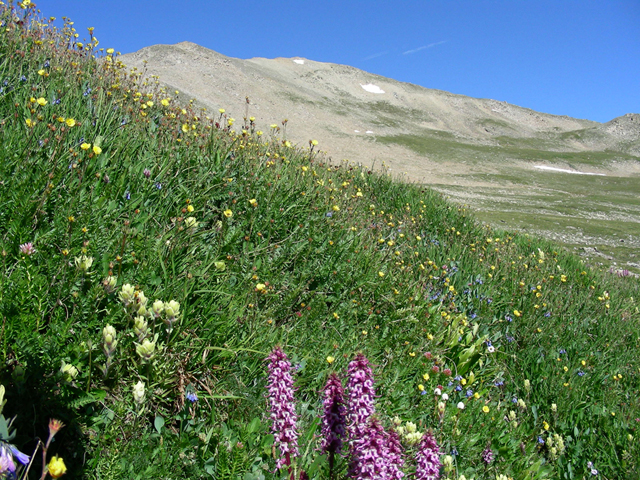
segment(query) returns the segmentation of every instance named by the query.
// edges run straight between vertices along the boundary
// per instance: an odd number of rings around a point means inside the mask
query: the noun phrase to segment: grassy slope
[[[594,168],[607,168],[621,162],[638,163],[638,157],[614,151],[560,152],[551,150],[561,147],[557,142],[531,139],[500,138],[500,146],[481,146],[466,144],[441,132],[422,134],[379,137],[378,142],[403,145],[433,160],[448,161],[455,159],[468,165],[469,172],[455,175],[463,184],[482,183],[482,187],[457,187],[453,185],[437,185],[436,188],[458,202],[470,204],[481,219],[495,225],[503,224],[558,240],[571,247],[595,247],[618,262],[620,266],[638,272],[638,239],[640,220],[640,208],[636,193],[640,188],[639,177],[587,176],[537,171],[532,166],[543,164],[589,171]],[[597,256],[592,262],[612,263]]]
[[[8,389],[5,414],[17,413],[18,445],[26,451],[34,447],[33,436],[43,438],[50,415],[67,422],[52,451],[66,458],[71,476],[93,478],[177,477],[260,478],[273,468],[264,395],[266,354],[279,342],[295,364],[302,432],[300,466],[319,475],[328,468],[314,451],[320,390],[330,371],[343,370],[356,351],[363,351],[375,366],[378,411],[386,425],[394,415],[434,430],[446,453],[456,450],[455,473],[486,479],[500,472],[519,478],[580,478],[590,460],[609,478],[628,478],[627,472],[638,472],[636,432],[638,377],[638,281],[593,272],[552,243],[482,227],[465,209],[446,202],[437,193],[346,165],[326,165],[308,149],[285,148],[277,134],[258,136],[250,124],[246,134],[234,133],[225,116],[181,107],[157,86],[127,74],[114,60],[94,62],[86,52],[63,47],[70,27],[38,44],[48,27],[26,31],[10,21],[0,36],[0,75],[8,81],[1,95],[0,229],[3,273],[0,288],[2,383]],[[117,295],[101,286],[108,274],[117,277],[117,287],[133,284],[151,300],[179,300],[182,312],[169,335],[162,321],[148,318],[151,332],[159,335],[153,363],[144,365],[136,353],[132,321]],[[102,374],[101,330],[109,323],[117,329],[119,341],[113,366],[105,379]],[[442,421],[435,415],[433,389],[441,384],[451,398]],[[537,440],[562,435],[567,449],[558,459]],[[148,386],[144,409],[134,405],[130,389],[139,379]],[[480,453],[489,444],[499,457],[488,470],[481,464]],[[80,371],[72,382],[58,374],[63,360]],[[85,254],[95,260],[86,273],[77,268],[74,259]],[[34,242],[36,254],[21,254],[19,244]],[[84,141],[102,147],[99,155],[79,147]],[[191,406],[184,396],[193,388],[200,400]],[[518,426],[502,419],[514,408]],[[184,224],[189,215],[197,218],[197,228]],[[514,407],[513,398],[524,400],[526,408]],[[77,120],[71,128],[57,118]],[[46,98],[44,107],[29,99]],[[479,396],[466,398],[467,388]],[[490,354],[487,339],[497,350]]]

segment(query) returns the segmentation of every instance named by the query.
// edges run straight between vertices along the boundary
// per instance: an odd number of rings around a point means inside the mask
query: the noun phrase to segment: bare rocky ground
[[[559,240],[591,257],[635,266],[640,243],[640,114],[628,114],[605,123],[546,114],[495,100],[472,98],[392,80],[343,65],[316,62],[304,58],[233,59],[186,41],[175,45],[155,45],[121,57],[124,64],[142,73],[142,79],[155,75],[172,90],[179,90],[184,98],[193,99],[216,115],[220,107],[239,121],[245,116],[255,116],[257,127],[268,134],[270,125],[287,119],[286,138],[304,147],[312,138],[334,163],[345,160],[385,169],[404,180],[429,184],[457,202],[470,204],[481,219],[504,227],[519,228]],[[540,171],[540,165],[567,171]],[[619,240],[628,232],[623,248]]]

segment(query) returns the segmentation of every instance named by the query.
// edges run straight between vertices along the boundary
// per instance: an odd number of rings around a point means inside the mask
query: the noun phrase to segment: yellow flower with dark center
[[[223,212],[223,213],[226,218],[230,218],[234,215],[233,214],[232,210],[228,209]]]

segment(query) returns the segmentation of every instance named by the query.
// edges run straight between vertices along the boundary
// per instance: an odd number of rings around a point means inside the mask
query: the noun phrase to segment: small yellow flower
[[[427,381],[431,378],[430,377],[428,373],[424,373],[426,374],[422,374],[424,375],[422,376],[425,381]]]
[[[310,142],[312,146],[316,146],[318,145],[318,141],[316,140],[311,140],[311,142]]]
[[[44,69],[41,69],[37,71],[38,75],[43,76],[47,73],[46,72]]]
[[[160,102],[162,106],[167,107],[169,104],[170,100],[168,99],[162,99],[164,100],[160,100],[162,101]]]
[[[340,210],[339,206],[335,205],[332,208],[332,210],[336,212],[340,211]]]
[[[182,125],[181,129],[183,133],[187,133],[189,129],[188,124],[187,125],[186,123]]]
[[[484,413],[488,413],[490,412],[490,408],[489,407],[485,405],[486,406],[483,406],[482,410]]]
[[[332,356],[327,356],[326,359],[327,363],[332,364],[335,360],[336,359]]]
[[[187,211],[190,213],[194,211],[194,207],[192,205],[188,205],[187,207]]]
[[[50,474],[52,478],[56,479],[60,477],[66,473],[67,469],[64,462],[62,458],[55,456],[51,458],[51,459],[47,467]]]
[[[543,426],[544,430],[549,430],[549,426],[548,422],[544,421],[543,422]]]
[[[266,285],[262,283],[258,283],[255,288],[257,291],[262,292],[266,290]]]
[[[112,48],[110,48],[106,50],[107,53],[111,55],[112,54],[114,53],[114,49]]]
[[[102,149],[99,146],[95,145],[93,147],[93,151],[95,155],[98,155],[102,153]]]
[[[37,101],[38,105],[43,106],[45,106],[48,102],[45,98],[41,97],[37,99]]]
[[[379,271],[378,274],[379,277],[382,278],[385,276],[385,273],[381,271]]]
[[[220,114],[224,114],[225,113],[225,109],[221,108],[220,107],[219,112]]]
[[[254,198],[255,199],[250,199],[249,202],[251,206],[255,208],[256,207],[258,206],[258,203],[256,199]]]
[[[223,213],[226,218],[230,218],[234,215],[233,214],[232,210],[228,209],[223,212]]]
[[[422,391],[426,390],[425,389],[424,385],[420,384],[418,386],[418,390]]]
[[[74,127],[76,125],[76,121],[72,118],[67,118],[65,122],[68,127]]]
[[[88,150],[91,146],[91,144],[85,142],[81,144],[80,147],[83,150]]]
[[[335,312],[334,311],[333,316],[335,319],[339,319],[340,318],[338,314]]]
[[[28,118],[28,119],[25,120],[27,127],[32,128],[36,125],[36,122]]]
[[[517,310],[514,310],[513,313],[516,317],[521,317],[521,312]]]

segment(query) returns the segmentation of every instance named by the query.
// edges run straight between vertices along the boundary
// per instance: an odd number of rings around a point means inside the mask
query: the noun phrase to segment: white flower
[[[138,381],[133,387],[133,394],[134,400],[137,404],[141,404],[144,402],[145,398],[145,387],[143,382],[142,381]]]
[[[494,348],[491,344],[491,346],[488,346],[487,349],[488,353],[494,353],[495,351],[495,346]]]
[[[464,410],[465,406],[463,402],[459,402],[457,405],[457,408],[461,410]]]
[[[447,401],[449,398],[448,394],[445,393],[441,395],[443,396],[441,397],[443,401]]]
[[[434,394],[440,396],[442,393],[440,388],[436,388],[434,391]]]

